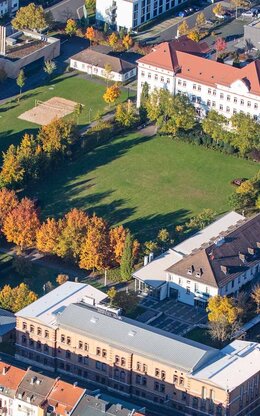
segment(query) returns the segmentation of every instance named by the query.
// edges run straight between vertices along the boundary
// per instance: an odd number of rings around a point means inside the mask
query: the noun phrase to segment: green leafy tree
[[[149,86],[147,82],[144,82],[144,86],[143,84],[140,100],[140,104],[139,111],[140,121],[142,122],[146,122],[148,117],[147,114],[147,112],[146,105],[149,98]]]
[[[127,281],[131,280],[133,268],[133,240],[131,235],[128,231],[125,241],[124,249],[123,252],[120,265],[120,270],[121,278],[123,281]]]
[[[71,37],[72,36],[76,34],[78,26],[77,27],[77,22],[73,19],[68,19],[66,23],[65,32],[65,33]]]
[[[25,77],[24,71],[25,70],[21,69],[16,80],[16,83],[17,85],[20,89],[20,97],[21,97],[23,86],[24,88],[26,78]]]
[[[55,62],[51,60],[47,60],[46,62],[45,60],[44,68],[43,68],[45,73],[48,75],[49,79],[50,79],[53,73],[56,69],[56,64]]]
[[[79,120],[80,116],[82,113],[83,109],[83,105],[81,103],[77,103],[79,104],[76,104],[74,111],[75,116],[77,120],[77,124],[79,124]]]
[[[202,120],[202,127],[203,131],[211,137],[211,138],[217,142],[220,141],[230,141],[231,139],[231,133],[230,133],[225,130],[228,124],[228,122],[227,118],[222,115],[218,113],[214,110],[210,110],[206,117]]]
[[[110,306],[112,306],[117,293],[116,289],[114,286],[110,288],[107,292],[107,296],[109,297],[110,301]]]
[[[123,126],[127,127],[131,127],[135,124],[137,120],[137,116],[135,107],[131,101],[132,100],[128,100],[127,103],[119,104],[116,108],[115,120]]]
[[[39,31],[47,27],[47,23],[44,10],[42,6],[37,6],[33,3],[30,3],[28,6],[22,7],[17,11],[16,16],[12,19],[11,23],[14,28],[18,30],[27,29]]]
[[[186,225],[187,227],[188,228],[192,230],[200,230],[204,228],[212,222],[216,214],[215,213],[215,212],[210,209],[205,209],[192,218],[190,220]]]
[[[0,174],[0,180],[2,185],[7,186],[13,186],[22,183],[24,176],[25,172],[18,157],[16,148],[12,143],[4,154],[3,152],[3,159],[2,168]]]
[[[260,149],[260,139],[259,141],[260,133],[260,125],[249,116],[241,112],[232,116],[231,119],[232,126],[234,129],[232,143],[239,151],[242,156],[246,155],[250,151],[254,148]]]

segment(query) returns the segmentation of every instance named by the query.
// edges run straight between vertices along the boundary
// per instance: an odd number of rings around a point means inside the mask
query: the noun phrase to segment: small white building
[[[137,71],[136,65],[121,59],[117,57],[101,53],[89,48],[88,48],[70,58],[70,67],[79,71],[84,72],[90,75],[98,76],[112,81],[124,83],[136,77]]]
[[[140,99],[144,83],[148,84],[150,93],[156,89],[167,89],[172,95],[183,94],[188,97],[195,107],[199,116],[204,117],[209,110],[213,109],[228,118],[237,113],[242,112],[249,115],[257,121],[260,121],[260,60],[256,60],[242,68],[238,68],[212,60],[207,58],[207,54],[203,54],[203,49],[200,54],[197,48],[192,48],[191,45],[196,43],[189,40],[187,48],[187,41],[181,39],[177,41],[165,42],[155,47],[152,52],[138,60],[138,79],[137,106],[140,106]]]
[[[119,28],[125,28],[129,30],[136,28],[144,23],[149,21],[170,10],[179,5],[186,3],[187,0],[96,0],[96,19],[100,22],[105,22],[112,26]]]
[[[168,297],[175,297],[181,302],[195,306],[205,307],[209,297],[217,295],[236,295],[243,285],[256,277],[260,271],[260,214],[248,220],[234,212],[230,212],[182,243],[167,251],[133,274],[136,281],[136,290],[146,295],[162,300]]]

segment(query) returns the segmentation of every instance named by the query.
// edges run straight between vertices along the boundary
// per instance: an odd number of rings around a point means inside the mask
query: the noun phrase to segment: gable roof
[[[155,359],[159,361],[182,369],[185,371],[190,371],[205,363],[211,356],[216,354],[217,350],[204,345],[150,326],[122,317],[116,318],[99,313],[96,308],[92,308],[86,305],[80,304],[72,304],[65,309],[58,317],[58,323],[60,328],[69,328],[71,331],[92,337],[97,340],[109,342],[115,345],[120,346],[129,351]]]
[[[245,272],[252,267],[260,263],[260,213],[239,226],[233,231],[227,233],[214,243],[191,254],[185,257],[177,263],[169,267],[167,271],[190,279],[216,287],[223,287],[228,283]],[[201,272],[201,275],[197,277],[195,272]],[[190,270],[189,275],[187,270]]]
[[[67,416],[75,407],[78,403],[81,398],[84,394],[85,390],[75,385],[70,384],[65,382],[61,380],[57,380],[57,381],[53,388],[48,396],[48,404],[55,408],[55,413],[61,416]]]
[[[136,65],[121,59],[117,57],[105,54],[89,48],[86,49],[71,57],[70,59],[94,66],[104,69],[106,65],[111,65],[112,71],[116,73],[123,74],[128,72],[137,67]]]
[[[15,392],[22,381],[26,373],[26,371],[19,368],[13,366],[4,362],[0,362],[0,385],[3,389],[2,393],[13,397]]]
[[[29,368],[23,378],[16,392],[16,397],[21,400],[28,402],[36,406],[41,406],[46,399],[48,395],[53,387],[55,383],[55,379],[54,379],[33,371]]]

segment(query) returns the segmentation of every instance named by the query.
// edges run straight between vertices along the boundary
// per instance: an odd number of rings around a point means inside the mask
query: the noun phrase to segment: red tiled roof
[[[64,416],[72,410],[76,405],[82,396],[85,390],[79,387],[72,385],[61,380],[58,380],[55,385],[53,389],[50,393],[48,397],[48,403],[55,408],[55,412],[60,415]]]
[[[0,385],[6,387],[4,388],[16,391],[18,387],[23,379],[26,373],[26,371],[10,365],[3,362],[0,362]]]
[[[238,80],[242,80],[248,85],[250,92],[260,96],[260,60],[257,60],[249,64],[243,68],[238,68],[198,56],[208,49],[203,44],[199,54],[199,49],[195,52],[196,48],[192,48],[192,43],[196,43],[192,41],[189,43],[172,41],[174,42],[164,42],[157,47],[149,54],[141,58],[138,62],[143,63],[167,70],[178,72],[181,77],[203,83],[207,85],[214,86],[217,84],[229,86],[234,82]]]

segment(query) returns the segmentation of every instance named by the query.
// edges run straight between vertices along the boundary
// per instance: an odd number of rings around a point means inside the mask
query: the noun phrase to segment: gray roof
[[[0,336],[2,336],[6,334],[10,331],[14,329],[16,324],[16,320],[15,315],[11,312],[0,308]]]
[[[68,328],[80,334],[86,334],[99,340],[105,341],[114,345],[122,347],[131,352],[135,352],[145,356],[187,371],[191,371],[201,366],[219,351],[202,344],[186,339],[135,321],[127,318],[122,317],[116,318],[99,313],[96,309],[78,303],[69,305],[57,318],[57,322],[60,327]]]
[[[105,414],[113,416],[128,416],[131,414],[131,410],[125,408],[119,404],[113,404],[109,402],[98,397],[91,396],[86,394],[80,401],[78,405],[74,411],[73,410],[72,416],[101,416]]]
[[[33,370],[28,369],[25,375],[16,392],[16,397],[21,400],[28,402],[36,406],[40,406],[43,403],[53,387],[56,381],[54,379],[33,371]]]

